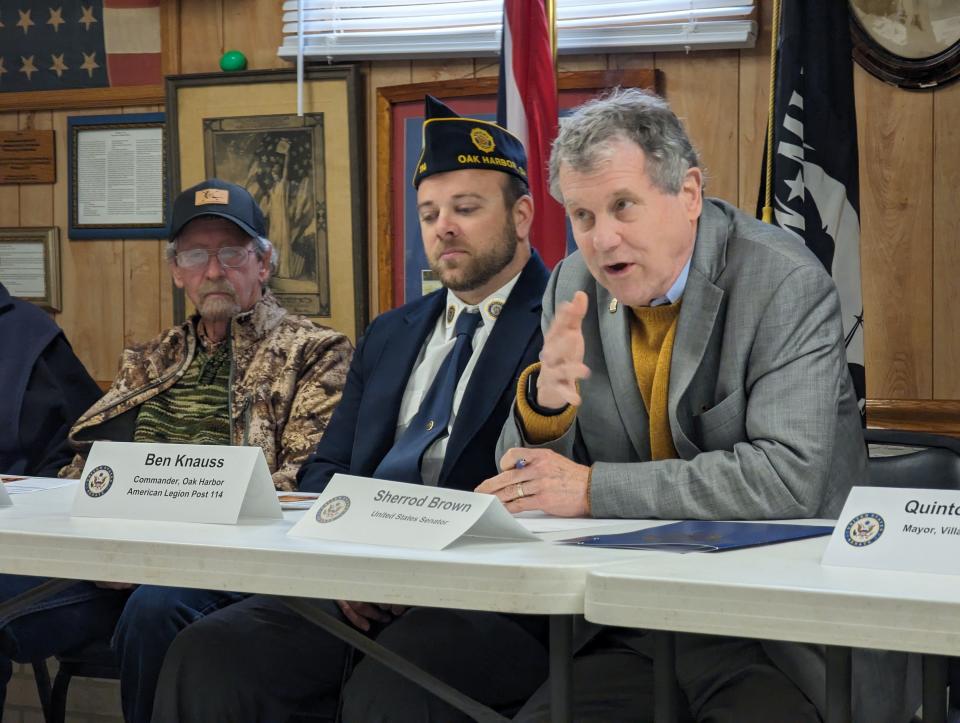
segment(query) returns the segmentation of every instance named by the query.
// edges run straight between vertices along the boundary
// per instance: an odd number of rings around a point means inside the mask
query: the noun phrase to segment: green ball
[[[231,50],[224,53],[220,60],[220,66],[222,70],[227,72],[244,70],[247,66],[247,60],[245,56],[242,52],[235,50]]]

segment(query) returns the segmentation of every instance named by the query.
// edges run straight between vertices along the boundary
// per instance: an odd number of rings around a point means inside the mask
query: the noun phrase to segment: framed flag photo
[[[0,33],[0,111],[79,109],[162,104],[164,100],[163,75],[176,72],[179,5],[178,0],[65,0],[57,3],[3,3],[11,9],[3,14]]]
[[[245,187],[258,203],[267,221],[267,235],[277,252],[278,266],[269,284],[278,301],[290,312],[306,316],[356,339],[366,326],[368,306],[363,141],[358,69],[350,65],[321,65],[304,70],[303,115],[298,115],[296,72],[275,70],[169,76],[167,80],[167,107],[172,195],[207,178],[216,177]],[[188,315],[183,291],[174,291],[174,320],[181,321]]]
[[[420,152],[424,97],[428,93],[443,101],[461,115],[495,121],[498,78],[493,76],[381,87],[377,89],[377,234],[379,309],[383,311],[399,306],[434,290],[439,283],[429,268],[423,250],[416,210],[416,192],[412,185],[414,170]],[[609,89],[618,86],[647,88],[662,93],[663,75],[653,68],[564,72],[557,74],[560,114]]]
[[[910,2],[893,2],[889,0],[849,0],[851,31],[854,57],[861,66],[883,81],[908,89],[921,90],[939,87],[960,77],[960,2],[944,2],[940,0],[914,0]]]

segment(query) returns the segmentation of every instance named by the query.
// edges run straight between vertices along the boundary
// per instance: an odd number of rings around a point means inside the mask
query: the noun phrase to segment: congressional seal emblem
[[[113,470],[108,466],[102,465],[93,469],[86,477],[84,481],[84,489],[87,495],[94,498],[101,497],[109,490],[113,483],[114,479],[114,475]]]
[[[329,523],[343,516],[349,508],[351,503],[349,497],[341,495],[330,499],[323,504],[318,510],[316,514],[316,519],[318,523]]]
[[[481,151],[485,153],[489,153],[495,150],[495,142],[493,136],[487,131],[478,127],[476,127],[470,130],[470,138],[474,145]]]
[[[877,513],[864,513],[851,520],[845,528],[844,537],[849,544],[856,547],[862,547],[873,543],[882,535],[885,525],[883,518]]]

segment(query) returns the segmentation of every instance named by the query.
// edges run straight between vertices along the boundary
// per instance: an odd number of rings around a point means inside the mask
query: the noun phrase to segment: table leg
[[[573,617],[568,615],[551,615],[549,619],[549,672],[551,723],[572,723],[573,675]]]
[[[848,723],[852,720],[851,709],[851,684],[852,676],[851,649],[847,647],[831,646],[826,646],[826,723]]]
[[[311,604],[309,600],[290,597],[281,597],[284,604],[308,620],[372,658],[435,695],[480,723],[506,723],[507,719],[492,709],[471,698],[390,650],[351,626],[335,618]]]
[[[923,695],[922,706],[924,723],[946,723],[947,717],[948,660],[945,656],[935,655],[923,655],[922,659]]]
[[[678,719],[678,683],[676,677],[676,643],[675,633],[668,631],[654,631],[650,633],[654,640],[654,723],[675,723]]]
[[[78,580],[50,579],[31,589],[0,603],[0,619],[21,611],[32,604],[62,591],[76,584]]]

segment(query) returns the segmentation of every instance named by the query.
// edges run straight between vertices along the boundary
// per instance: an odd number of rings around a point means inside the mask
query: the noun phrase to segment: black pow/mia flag
[[[776,64],[771,222],[796,235],[817,255],[834,279],[840,294],[847,355],[862,416],[865,412],[865,384],[862,299],[860,286],[858,153],[851,46],[847,3],[834,0],[782,0]],[[766,148],[757,214],[760,218],[766,192]]]

